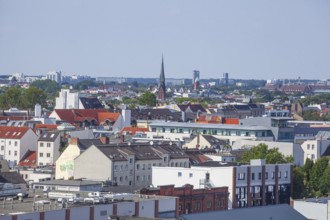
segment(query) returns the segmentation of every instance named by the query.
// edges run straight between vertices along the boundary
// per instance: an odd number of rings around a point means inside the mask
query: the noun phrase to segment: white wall
[[[135,203],[133,202],[125,202],[121,203],[117,203],[117,215],[120,216],[130,216],[135,215]]]
[[[155,208],[154,210],[155,204],[155,200],[144,200],[139,202],[139,217],[152,218],[156,217],[155,216]]]
[[[113,206],[112,204],[109,204],[105,205],[100,205],[94,206],[94,220],[107,220],[107,218],[109,215],[113,215]],[[101,216],[101,211],[103,215],[106,211],[107,215],[106,216],[102,215]]]
[[[176,210],[176,198],[169,198],[165,199],[158,200],[159,202],[159,207],[158,212],[167,212],[171,211]]]
[[[70,219],[75,220],[90,220],[90,209],[89,207],[85,208],[87,207],[80,207],[76,208],[71,208],[70,211]]]
[[[17,215],[17,220],[27,220],[29,219],[38,220],[40,219],[40,215],[39,212],[35,212],[37,213],[29,213],[22,215]]]
[[[328,204],[326,204],[310,202],[295,200],[294,203],[294,209],[303,215],[308,219],[327,220],[328,220],[327,213],[327,208]]]
[[[45,219],[48,220],[54,220],[65,219],[65,210],[56,210],[52,211],[49,211],[45,212]]]

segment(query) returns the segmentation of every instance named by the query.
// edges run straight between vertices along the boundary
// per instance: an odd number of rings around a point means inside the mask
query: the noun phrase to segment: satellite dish
[[[153,145],[154,144],[153,141],[150,141],[150,145]]]

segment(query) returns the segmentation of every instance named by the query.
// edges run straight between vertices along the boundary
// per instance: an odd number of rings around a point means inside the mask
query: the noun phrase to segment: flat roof
[[[150,125],[150,127],[156,127],[154,126],[163,127],[178,127],[193,128],[218,129],[222,129],[241,130],[272,130],[268,127],[262,126],[250,126],[238,125],[218,124],[202,124],[196,123],[176,122],[151,122]]]
[[[103,183],[99,181],[80,180],[48,180],[50,181],[45,181],[33,183],[33,185],[53,185],[70,186],[80,186],[95,185],[99,185]]]

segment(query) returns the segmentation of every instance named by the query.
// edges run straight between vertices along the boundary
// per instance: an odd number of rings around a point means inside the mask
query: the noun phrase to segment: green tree
[[[139,104],[144,105],[152,106],[156,106],[157,101],[156,99],[156,95],[148,91],[146,92],[142,95],[139,98]]]
[[[305,179],[304,173],[304,169],[301,167],[295,167],[293,171],[293,199],[300,199],[304,197],[305,195],[305,190],[304,177]]]
[[[42,90],[35,87],[31,87],[24,91],[23,100],[24,105],[26,108],[33,109],[36,104],[41,104],[39,105],[44,106],[46,102],[46,95]]]
[[[330,191],[330,165],[328,165],[326,169],[325,169],[323,174],[321,178],[320,177],[319,186],[319,191],[321,195],[326,196],[327,196]]]
[[[320,180],[325,170],[328,166],[329,162],[329,159],[324,157],[323,157],[316,161],[312,168],[310,176],[310,182],[313,190],[316,192],[319,190]]]
[[[15,107],[18,108],[22,108],[22,91],[20,88],[16,87],[11,87],[7,89],[6,89],[3,94],[0,95],[0,102],[1,108],[5,108],[6,109]]]
[[[58,83],[52,80],[46,79],[48,80],[37,80],[32,83],[31,83],[30,87],[35,87],[44,91],[45,94],[50,98],[55,98],[58,94],[59,90],[60,92],[61,87]]]
[[[247,163],[251,161],[249,160],[256,159],[265,159],[268,164],[284,163],[288,163],[292,161],[292,157],[288,157],[289,161],[286,160],[285,156],[281,153],[279,152],[277,148],[274,148],[268,149],[268,145],[262,143],[255,146],[243,153],[242,157],[241,162],[245,162]]]

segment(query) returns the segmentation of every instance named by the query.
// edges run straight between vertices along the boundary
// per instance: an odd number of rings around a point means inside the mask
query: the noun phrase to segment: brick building
[[[179,202],[177,203],[178,207],[179,215],[184,214],[206,212],[210,211],[223,210],[228,210],[228,187],[221,187],[198,189],[194,189],[193,185],[186,184],[182,187],[174,187],[174,185],[167,185],[161,186],[157,188],[144,188],[140,190],[141,194],[153,195],[170,196],[174,196],[179,198]]]

